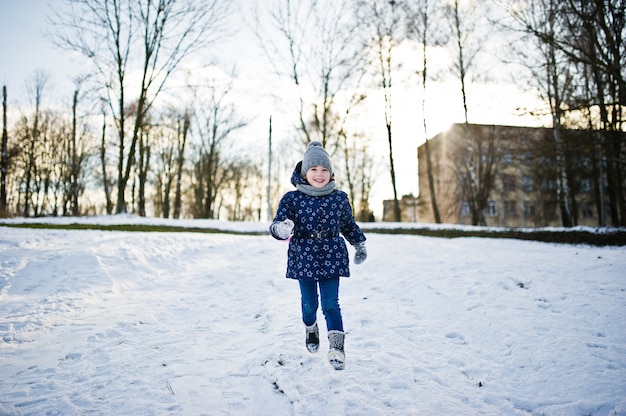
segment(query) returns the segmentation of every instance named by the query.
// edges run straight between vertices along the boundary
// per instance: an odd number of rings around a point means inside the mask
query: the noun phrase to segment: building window
[[[525,201],[524,204],[524,217],[527,218],[534,218],[535,216],[535,203],[533,202]]]
[[[534,182],[533,178],[528,176],[524,176],[523,178],[522,176],[522,190],[525,192],[532,192],[534,189]]]
[[[505,217],[515,217],[517,216],[516,209],[516,205],[517,207],[516,201],[504,201],[504,211]]]
[[[542,178],[541,188],[542,190],[547,191],[551,191],[555,189],[553,180],[551,179],[544,178],[543,180]]]
[[[532,164],[533,160],[532,152],[530,151],[524,151],[520,156],[520,162],[523,164],[528,166]]]
[[[505,151],[502,156],[501,163],[505,165],[509,165],[513,163],[513,156],[512,152],[508,151]]]
[[[502,181],[503,191],[515,191],[515,177],[511,175],[503,175],[502,177]]]
[[[486,217],[493,217],[497,216],[496,202],[494,201],[488,201],[486,206],[483,212]]]

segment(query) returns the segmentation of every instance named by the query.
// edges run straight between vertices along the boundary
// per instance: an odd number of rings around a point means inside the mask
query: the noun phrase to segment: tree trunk
[[[423,9],[420,14],[422,26],[421,35],[423,72],[422,73],[422,100],[421,104],[424,135],[424,147],[426,155],[428,184],[435,223],[441,223],[441,218],[437,202],[436,189],[434,179],[432,161],[432,157],[430,149],[430,144],[428,140],[426,110],[426,96],[428,76],[428,61],[427,48],[429,44],[428,33],[429,35],[429,23],[428,0],[424,0],[422,4]]]
[[[80,168],[77,153],[77,108],[78,90],[75,90],[73,98],[72,115],[71,160],[71,211],[73,216],[79,216],[79,211],[78,199],[79,195],[79,182]]]
[[[393,156],[392,143],[392,139],[391,122],[386,124],[389,150],[390,172],[392,185],[393,189],[394,203],[394,220],[397,222],[401,222],[401,211],[397,192],[396,179],[394,160]]]
[[[567,173],[567,162],[564,150],[563,140],[561,136],[562,103],[561,88],[557,66],[555,49],[553,45],[548,44],[547,64],[548,98],[551,106],[553,135],[555,145],[556,153],[557,187],[557,195],[560,208],[562,223],[564,227],[572,227],[572,215],[570,201],[570,188]]]
[[[436,198],[436,191],[435,187],[433,171],[432,162],[432,156],[431,156],[429,140],[427,139],[424,144],[425,149],[426,153],[427,171],[428,182],[431,199],[431,206],[432,206],[435,223],[441,223],[441,218]]]
[[[100,159],[102,171],[103,185],[105,197],[106,207],[106,211],[107,215],[111,215],[113,212],[113,204],[111,198],[111,190],[109,186],[109,181],[107,173],[106,164],[106,116],[103,111],[103,119],[102,132],[100,154]]]
[[[147,175],[149,170],[150,154],[150,146],[148,142],[149,132],[142,130],[139,134],[139,159],[137,168],[138,170],[138,179],[139,183],[138,190],[138,214],[144,218],[146,215],[146,198],[145,194],[146,190]]]
[[[185,113],[183,123],[182,134],[179,134],[179,142],[177,159],[176,184],[173,219],[179,219],[182,211],[182,180],[184,161],[184,153],[186,145],[187,137],[190,127],[190,117],[188,113]]]
[[[8,172],[8,144],[7,121],[7,90],[6,86],[3,86],[3,103],[2,107],[3,115],[2,140],[1,147],[0,170],[0,217],[8,216],[6,183]]]
[[[35,163],[35,146],[39,133],[38,125],[39,123],[39,98],[37,95],[36,100],[35,113],[33,125],[30,135],[27,155],[28,159],[25,181],[25,198],[23,214],[24,217],[29,217],[30,213],[31,188],[33,177],[35,177],[36,166]],[[35,204],[35,215],[37,207]]]

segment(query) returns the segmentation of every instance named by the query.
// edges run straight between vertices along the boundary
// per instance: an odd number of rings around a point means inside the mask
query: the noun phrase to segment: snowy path
[[[364,415],[450,414],[485,415],[626,415],[626,248],[555,245],[523,241],[467,238],[451,240],[410,236],[368,235],[368,261],[352,268],[353,276],[342,281],[341,301],[346,329],[347,368],[342,372],[333,371],[325,361],[325,329],[320,354],[310,355],[304,347],[297,283],[284,279],[286,244],[265,236],[240,236],[216,234],[29,230],[0,227],[0,414],[19,415],[37,414],[310,415],[329,414]]]

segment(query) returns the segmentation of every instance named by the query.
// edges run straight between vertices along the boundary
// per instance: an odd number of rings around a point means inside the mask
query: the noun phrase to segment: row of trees
[[[529,71],[550,111],[556,177],[557,199],[563,226],[576,225],[576,214],[575,197],[578,179],[570,178],[573,160],[588,160],[594,173],[594,187],[599,215],[599,225],[606,225],[605,211],[609,213],[611,225],[626,226],[626,196],[623,191],[626,184],[626,148],[624,144],[624,105],[626,101],[626,46],[625,39],[626,1],[541,0],[531,2],[527,9],[511,9],[512,26],[524,35],[523,40],[534,47],[521,52],[521,46],[516,49],[521,57],[536,64],[529,66]],[[587,143],[577,143],[564,133],[565,128],[586,131]],[[571,149],[579,149],[580,157],[571,157]],[[609,209],[603,209],[606,200]]]
[[[362,120],[373,117],[364,110],[374,101],[382,103],[374,117],[379,118],[388,152],[382,163],[388,169],[394,204],[394,218],[401,220],[394,149],[397,136],[392,119],[396,110],[395,93],[406,85],[416,90],[416,127],[411,138],[416,146],[425,140],[428,154],[428,99],[431,86],[446,81],[458,85],[458,97],[449,97],[450,107],[459,106],[468,126],[479,100],[471,86],[511,71],[544,99],[545,107],[526,111],[550,113],[556,149],[564,148],[561,128],[588,128],[597,142],[598,187],[606,177],[613,224],[626,225],[625,164],[623,138],[624,69],[624,0],[546,0],[494,2],[447,0],[386,1],[376,0],[330,1],[276,0],[255,13],[253,27],[261,50],[280,83],[290,85],[285,113],[293,122],[293,135],[281,145],[281,154],[300,153],[310,140],[319,140],[333,155],[344,188],[348,191],[361,221],[371,217],[369,202],[381,164],[376,152],[378,140]],[[238,99],[232,92],[235,76],[210,76],[203,79],[184,71],[181,62],[202,51],[210,51],[232,32],[232,2],[180,0],[102,2],[95,0],[68,0],[68,8],[52,17],[56,45],[80,54],[92,69],[89,76],[77,80],[71,110],[51,110],[42,106],[46,83],[45,75],[37,73],[29,89],[33,94],[32,107],[8,131],[4,96],[1,210],[7,215],[76,215],[99,212],[124,213],[129,209],[145,216],[150,205],[157,216],[217,218],[225,208],[229,219],[260,219],[264,197],[261,191],[267,175],[257,157],[254,161],[231,149],[236,133],[249,122],[237,109]],[[466,195],[475,225],[481,223],[493,181],[486,174],[480,139],[467,130]],[[572,225],[564,157],[557,157],[559,199],[564,226]],[[270,207],[285,189],[280,184],[269,182]],[[440,221],[432,174],[428,175],[436,221]],[[270,166],[273,178],[292,166],[283,159],[282,164]],[[195,72],[210,73],[218,67],[212,64]],[[447,55],[445,66],[432,57]],[[416,60],[421,64],[407,71],[407,66]],[[491,68],[508,68],[496,74]],[[498,152],[497,145],[487,151]]]
[[[548,126],[553,130],[553,141],[550,146],[535,154],[537,166],[547,154],[553,154],[556,182],[556,192],[562,225],[568,227],[575,225],[577,220],[576,194],[580,178],[573,178],[574,165],[581,160],[587,160],[594,165],[590,169],[594,174],[594,187],[599,215],[599,226],[607,225],[606,212],[610,215],[610,223],[617,226],[626,226],[626,201],[624,190],[626,183],[626,149],[624,145],[624,107],[626,95],[626,51],[625,36],[626,2],[597,0],[534,0],[504,2],[506,14],[492,24],[508,42],[508,53],[504,53],[501,58],[520,65],[525,75],[521,79],[536,90],[546,106],[551,121]],[[481,19],[473,9],[464,8],[455,0],[443,9],[448,18],[457,53],[454,66],[460,85],[465,117],[466,157],[461,172],[463,194],[460,198],[469,205],[473,225],[485,225],[484,213],[495,183],[496,167],[504,149],[495,141],[476,136],[469,127],[467,81],[474,67],[474,59],[485,44],[473,25]],[[432,161],[428,156],[429,176],[432,208],[436,219],[439,214],[431,170]],[[563,133],[567,129],[582,130],[589,141],[583,144],[570,142],[573,135]],[[424,149],[429,153],[428,141]]]
[[[132,211],[147,216],[146,204],[152,205],[156,215],[179,218],[184,208],[195,217],[214,218],[227,201],[230,219],[258,219],[258,213],[244,207],[242,187],[253,189],[260,175],[257,166],[241,157],[224,155],[224,142],[233,131],[245,125],[245,120],[233,111],[234,103],[229,98],[230,87],[225,77],[210,76],[200,85],[183,85],[178,97],[166,96],[166,86],[177,73],[184,58],[215,44],[229,32],[226,25],[233,8],[228,1],[141,1],[102,2],[90,0],[70,0],[63,15],[58,10],[51,19],[54,28],[53,37],[58,46],[80,54],[94,70],[89,76],[75,79],[71,120],[63,110],[43,108],[49,78],[38,70],[27,87],[32,97],[33,109],[20,117],[9,134],[6,127],[7,95],[5,86],[2,172],[3,194],[0,209],[5,215],[76,215],[102,212],[101,205],[109,213],[127,213],[130,198]],[[192,131],[195,141],[188,143]]]
[[[259,166],[242,155],[228,154],[226,144],[229,134],[245,125],[245,121],[233,114],[233,104],[228,101],[228,88],[214,84],[200,90],[206,93],[197,105],[199,109],[194,115],[188,110],[170,108],[156,116],[148,113],[138,135],[125,194],[130,197],[129,204],[134,212],[143,216],[148,215],[147,206],[151,207],[155,215],[167,218],[180,218],[183,213],[198,218],[215,218],[223,208],[231,220],[253,220],[259,218],[260,192],[243,192],[244,189],[260,189],[261,172]],[[9,214],[26,216],[59,215],[77,215],[126,212],[126,201],[121,205],[114,202],[115,188],[120,186],[113,176],[116,158],[111,153],[110,123],[104,110],[101,115],[77,115],[80,92],[75,90],[70,120],[61,112],[42,108],[40,104],[45,95],[46,77],[38,72],[33,84],[37,93],[35,110],[30,117],[24,115],[15,124],[9,135],[5,129],[6,159],[7,185],[3,207],[13,209]],[[126,111],[127,115],[137,110],[134,102]],[[100,131],[94,130],[97,118],[101,118]],[[125,165],[117,161],[118,175]],[[19,138],[13,144],[7,140],[9,136]],[[4,92],[6,110],[6,86]]]

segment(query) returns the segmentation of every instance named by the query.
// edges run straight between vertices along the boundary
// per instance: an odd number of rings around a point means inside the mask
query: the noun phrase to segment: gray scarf
[[[312,185],[306,184],[299,184],[301,183],[296,184],[296,188],[301,192],[307,195],[312,196],[322,196],[330,194],[334,190],[335,186],[335,181],[331,181],[324,186],[320,188],[313,187]]]

